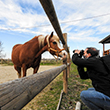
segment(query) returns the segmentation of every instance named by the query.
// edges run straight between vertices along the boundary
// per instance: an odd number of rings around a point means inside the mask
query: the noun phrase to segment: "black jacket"
[[[101,62],[100,58],[92,57],[87,58],[89,59],[85,59],[79,58],[77,53],[75,53],[72,57],[72,59],[73,63],[77,65],[78,67],[78,71],[81,78],[82,79],[90,79],[92,80],[92,84],[95,89],[100,92],[101,92],[110,97],[110,73],[109,75],[105,68],[102,61]],[[88,68],[87,69],[87,71],[84,71],[84,67]]]

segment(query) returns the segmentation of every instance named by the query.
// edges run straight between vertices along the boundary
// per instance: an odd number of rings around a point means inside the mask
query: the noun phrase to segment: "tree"
[[[2,46],[3,44],[0,40],[0,58],[5,57],[6,56],[2,54],[3,48]]]

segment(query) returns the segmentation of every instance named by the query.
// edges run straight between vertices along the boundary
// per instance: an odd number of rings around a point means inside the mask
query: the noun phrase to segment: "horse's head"
[[[50,36],[47,37],[47,40],[48,50],[52,55],[56,55],[57,56],[62,57],[63,53],[62,54],[62,50],[65,50],[61,48],[60,44],[60,40],[58,36],[54,35],[53,36],[53,31]]]

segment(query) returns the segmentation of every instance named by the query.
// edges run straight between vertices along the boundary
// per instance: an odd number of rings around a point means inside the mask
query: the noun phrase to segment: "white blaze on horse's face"
[[[58,36],[54,35],[52,35],[54,36],[50,39],[57,43],[57,45],[59,49],[63,49],[60,44],[60,40]]]
[[[51,39],[51,40],[53,43],[54,45],[54,43],[58,45],[57,46],[58,48],[55,47],[56,51],[60,51],[60,53],[56,53],[57,56],[62,57],[63,54],[62,54],[61,50],[63,49],[60,44],[60,40],[58,36],[54,35],[53,36]]]

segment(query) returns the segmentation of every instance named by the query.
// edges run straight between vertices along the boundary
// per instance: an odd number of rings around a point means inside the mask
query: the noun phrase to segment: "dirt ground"
[[[1,83],[5,83],[5,82],[13,80],[18,78],[17,73],[13,66],[6,66],[0,65],[0,85]],[[57,66],[40,66],[39,70],[37,71],[39,72],[44,71],[55,67]],[[30,67],[27,71],[27,76],[34,74],[33,73],[33,69],[31,68]]]

